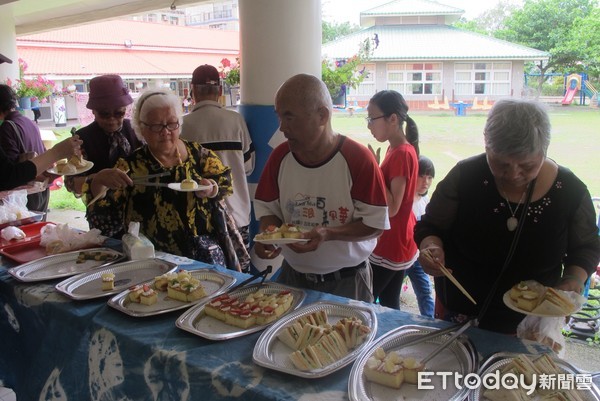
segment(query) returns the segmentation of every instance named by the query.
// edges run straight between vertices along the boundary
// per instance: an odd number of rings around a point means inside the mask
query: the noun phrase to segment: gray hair
[[[551,125],[546,108],[542,103],[520,99],[501,99],[496,102],[489,113],[484,132],[484,139],[486,148],[497,154],[513,156],[540,154],[546,155],[551,136]]]
[[[168,107],[175,111],[180,125],[183,123],[183,112],[179,97],[171,91],[167,89],[149,89],[142,93],[138,98],[135,103],[133,114],[131,122],[136,134],[139,139],[143,139],[141,132],[141,122],[146,120],[149,115],[157,109]]]
[[[315,109],[319,109],[321,107],[326,107],[329,111],[331,117],[333,114],[333,105],[332,100],[326,85],[322,80],[312,75],[306,74],[297,74],[284,82],[278,90],[276,96],[276,100],[282,96],[292,96],[297,97],[302,104]]]

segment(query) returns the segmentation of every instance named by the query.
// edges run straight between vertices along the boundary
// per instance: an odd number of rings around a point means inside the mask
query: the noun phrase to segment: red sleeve
[[[353,182],[351,192],[352,199],[374,206],[387,206],[384,178],[378,165],[372,153],[364,146],[346,137],[342,145],[341,152],[346,160],[348,165]]]
[[[281,144],[276,148],[274,150],[269,157],[261,174],[255,194],[255,199],[266,202],[271,202],[279,198],[278,176],[280,170],[280,166],[284,158],[290,151],[287,142]]]

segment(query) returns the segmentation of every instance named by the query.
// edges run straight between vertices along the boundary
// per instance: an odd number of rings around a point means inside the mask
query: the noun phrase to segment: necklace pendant
[[[512,232],[513,231],[517,228],[518,224],[518,220],[516,217],[512,216],[507,219],[506,223],[508,230]]]

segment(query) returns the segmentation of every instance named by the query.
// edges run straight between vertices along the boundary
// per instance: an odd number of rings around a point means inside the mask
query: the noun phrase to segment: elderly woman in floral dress
[[[146,143],[127,157],[119,159],[114,167],[98,172],[90,183],[83,188],[88,206],[98,213],[104,210],[118,210],[118,221],[125,229],[130,222],[140,222],[140,231],[151,240],[157,250],[193,258],[211,264],[224,264],[224,255],[219,243],[213,220],[217,202],[232,193],[230,171],[213,152],[196,143],[183,140],[179,137],[182,112],[179,98],[173,93],[163,90],[151,90],[141,94],[136,103],[132,122],[136,133]],[[187,192],[177,191],[168,187],[168,183],[180,183],[185,179],[191,179],[197,182],[199,190]],[[141,184],[132,180],[136,177],[160,174],[164,176],[150,178],[148,182]],[[93,197],[100,197],[99,201],[91,203]]]

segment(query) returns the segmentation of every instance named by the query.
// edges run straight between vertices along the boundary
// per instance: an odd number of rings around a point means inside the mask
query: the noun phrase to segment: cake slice
[[[226,293],[222,295],[215,298],[209,302],[204,306],[204,312],[207,316],[211,316],[219,320],[224,321],[225,319],[225,315],[221,308],[224,305],[229,305],[231,298]]]
[[[510,297],[518,308],[529,312],[534,310],[542,301],[546,290],[544,286],[537,282],[532,280],[522,281],[512,287],[509,293]]]
[[[130,286],[128,297],[131,302],[140,303],[140,296],[143,291],[144,291],[142,285],[135,285],[131,287]]]
[[[286,223],[286,224],[281,225],[280,230],[283,236],[283,238],[292,238],[297,239],[302,238],[303,234],[299,227],[297,225],[290,223]]]
[[[113,290],[115,288],[114,285],[115,274],[113,273],[104,273],[101,275],[102,285],[102,290],[105,291]]]
[[[281,239],[283,236],[278,226],[273,225],[269,225],[263,232],[256,235],[255,239],[258,240],[266,240]]]
[[[140,295],[139,297],[140,301],[141,304],[146,305],[152,305],[156,303],[157,303],[158,299],[157,293],[150,286],[144,283],[143,287],[143,291]]]
[[[398,353],[392,352],[386,355],[385,351],[381,348],[377,348],[371,357],[368,358],[363,370],[367,380],[387,387],[398,389],[401,387],[404,382],[404,371],[402,368]]]

